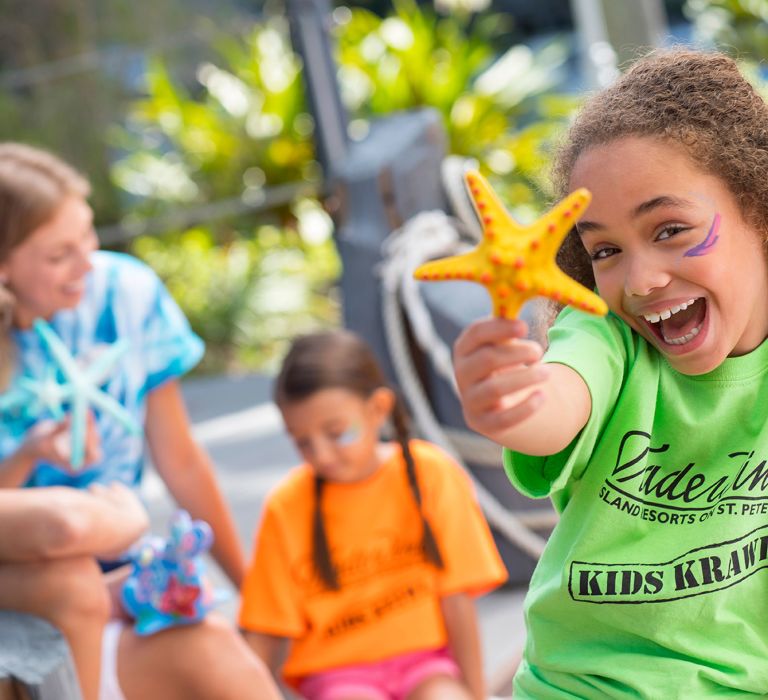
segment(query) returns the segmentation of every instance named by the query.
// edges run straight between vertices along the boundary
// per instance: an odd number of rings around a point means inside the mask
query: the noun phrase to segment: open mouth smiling
[[[656,312],[641,314],[640,317],[653,334],[657,338],[666,346],[675,346],[680,349],[693,342],[704,328],[707,318],[707,301],[702,297],[696,297]]]

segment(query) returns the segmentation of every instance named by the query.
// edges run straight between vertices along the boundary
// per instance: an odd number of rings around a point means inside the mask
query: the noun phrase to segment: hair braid
[[[434,532],[423,511],[421,490],[419,484],[415,464],[409,443],[409,433],[406,414],[401,401],[397,397],[392,416],[393,422],[397,439],[401,447],[406,466],[406,471],[410,487],[419,512],[423,527],[422,547],[427,559],[439,568],[444,568],[444,564]]]
[[[327,587],[333,590],[339,590],[338,572],[332,560],[322,513],[322,497],[325,481],[322,477],[315,476],[315,506],[313,520],[313,563],[318,576]]]

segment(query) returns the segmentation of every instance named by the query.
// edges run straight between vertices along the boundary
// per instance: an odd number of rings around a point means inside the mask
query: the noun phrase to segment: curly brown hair
[[[762,232],[764,239],[768,243],[768,105],[741,73],[736,63],[725,55],[678,48],[655,51],[638,61],[612,85],[589,99],[574,122],[556,155],[552,174],[556,196],[561,197],[567,193],[571,173],[580,155],[589,149],[628,136],[650,137],[668,141],[682,147],[702,171],[720,178],[734,196],[746,221]],[[590,288],[595,285],[590,260],[576,234],[573,230],[559,251],[558,262],[564,270]]]

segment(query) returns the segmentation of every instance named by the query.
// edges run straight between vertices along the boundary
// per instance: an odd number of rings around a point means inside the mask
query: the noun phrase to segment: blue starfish
[[[47,348],[65,379],[65,383],[60,386],[61,398],[68,401],[71,406],[71,467],[76,470],[83,466],[86,437],[86,422],[88,407],[92,405],[113,417],[131,434],[141,434],[141,428],[123,406],[107,393],[99,388],[99,383],[103,383],[105,375],[128,349],[128,344],[124,339],[115,343],[102,353],[90,367],[81,368],[67,347],[49,325],[43,319],[35,319],[34,328]],[[36,394],[39,401],[41,394]]]
[[[55,368],[48,366],[42,379],[25,375],[20,376],[16,381],[14,387],[0,396],[0,414],[10,414],[16,412],[31,420],[37,420],[47,412],[51,415],[54,420],[59,421],[64,418],[64,405],[68,397],[69,392],[66,386],[57,381]]]

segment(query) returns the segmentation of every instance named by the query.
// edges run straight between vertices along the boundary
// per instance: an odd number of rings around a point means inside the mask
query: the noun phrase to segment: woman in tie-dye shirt
[[[245,565],[233,522],[220,491],[210,461],[192,437],[177,379],[195,365],[203,355],[203,344],[154,272],[131,256],[97,251],[98,240],[92,225],[92,212],[86,200],[90,188],[85,179],[53,155],[19,144],[0,144],[0,323],[0,392],[12,391],[21,377],[43,378],[51,367],[50,354],[31,325],[36,318],[45,319],[79,362],[87,366],[102,350],[119,339],[127,340],[128,348],[100,388],[118,401],[145,433],[133,434],[108,413],[94,409],[90,413],[85,465],[76,471],[69,465],[68,422],[51,425],[50,416],[29,414],[24,406],[5,411],[0,418],[0,487],[65,485],[81,488],[93,482],[107,483],[118,480],[132,487],[140,484],[145,460],[145,439],[155,467],[178,504],[211,525],[215,534],[213,554],[236,587],[240,583]]]
[[[0,407],[0,488],[59,486],[83,489],[94,483],[122,482],[134,488],[142,479],[147,444],[155,467],[180,506],[210,524],[215,534],[214,556],[237,588],[244,571],[242,550],[209,459],[193,439],[177,380],[203,356],[203,346],[157,276],[146,266],[127,255],[96,251],[98,242],[87,200],[89,185],[83,177],[53,155],[27,146],[0,143]],[[130,629],[112,621],[105,628],[100,700],[119,700],[149,697],[180,698],[277,698],[267,673],[231,625],[210,616],[200,624],[175,628],[151,637],[139,637]],[[145,434],[133,434],[109,413],[91,407],[87,422],[83,468],[72,468],[69,419],[58,420],[27,401],[8,401],[8,396],[22,396],[23,381],[51,378],[54,365],[32,322],[44,318],[81,366],[91,368],[96,357],[117,340],[129,342],[129,348],[100,380],[99,388],[118,402]],[[0,574],[5,575],[0,606],[34,613],[46,610],[55,594],[42,580],[13,587],[6,579],[13,578],[12,562],[0,561]],[[94,699],[92,683],[84,686],[88,700]]]

